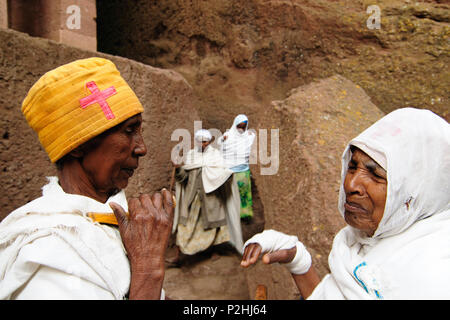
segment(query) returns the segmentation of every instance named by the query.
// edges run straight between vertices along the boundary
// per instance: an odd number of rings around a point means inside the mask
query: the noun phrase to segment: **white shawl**
[[[95,223],[85,215],[89,212],[113,212],[107,203],[113,201],[119,203],[124,209],[128,210],[126,198],[123,191],[112,197],[104,204],[84,196],[65,193],[59,185],[57,177],[49,177],[49,184],[44,186],[42,196],[10,213],[0,224],[0,299],[12,299],[19,291],[23,292],[23,298],[30,299],[122,299],[129,290],[130,278],[130,266],[117,229]]]
[[[202,180],[205,191],[206,194],[214,191],[226,182],[233,172],[225,166],[224,160],[219,150],[216,149],[209,145],[203,152],[198,151],[195,149],[190,150],[187,155],[185,161],[185,165],[183,165],[183,169],[190,170],[202,167]]]
[[[372,237],[366,237],[354,228],[347,226],[336,235],[329,258],[330,273],[320,282],[309,299],[371,299],[375,298],[396,299],[450,299],[450,293],[450,194],[450,126],[446,121],[427,110],[405,108],[394,111],[382,118],[349,143],[343,154],[341,178],[343,182],[351,156],[350,145],[356,145],[376,160],[381,162],[386,161],[388,185],[384,215]],[[339,212],[344,216],[345,193],[341,182],[339,201]]]
[[[232,127],[223,135],[228,137],[224,141],[222,137],[218,140],[226,165],[230,168],[240,165],[249,163],[249,159],[251,151],[251,148],[255,138],[255,133],[248,131],[248,118],[244,115],[239,115],[234,119]],[[236,127],[239,124],[244,121],[247,121],[247,126],[246,130],[242,133],[239,132]]]
[[[186,157],[186,164],[182,167],[186,170],[190,170],[202,167],[202,180],[205,191],[205,193],[209,193],[215,190],[225,183],[229,177],[233,174],[232,170],[225,166],[221,152],[210,145],[202,152],[193,149],[189,151]],[[230,236],[230,242],[234,245],[238,252],[242,254],[243,246],[242,233],[239,215],[240,203],[239,191],[235,180],[233,180],[231,186],[231,196],[227,198],[226,203],[227,213],[226,218]],[[174,219],[172,233],[176,232],[180,214],[180,206],[175,206]],[[178,203],[183,196],[183,189],[180,183],[176,181],[176,200]],[[232,179],[236,179],[233,175]]]

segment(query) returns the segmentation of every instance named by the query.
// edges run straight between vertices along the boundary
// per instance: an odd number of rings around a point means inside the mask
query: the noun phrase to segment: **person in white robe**
[[[450,268],[450,168],[450,123],[428,110],[409,108],[402,108],[388,114],[350,141],[343,154],[338,210],[348,225],[338,232],[334,239],[329,259],[330,272],[321,281],[315,272],[310,253],[296,236],[290,236],[274,230],[266,230],[246,242],[241,266],[246,267],[256,262],[260,254],[264,252],[263,263],[281,262],[290,270],[303,298],[314,299],[450,299],[450,279],[447,275]],[[374,188],[382,192],[374,192]]]
[[[218,139],[218,145],[223,155],[226,164],[233,172],[234,178],[238,186],[240,197],[240,217],[247,220],[253,218],[253,204],[251,182],[251,173],[249,163],[252,146],[255,140],[255,134],[247,129],[249,125],[247,116],[243,114],[239,114],[235,118],[231,127],[223,136]]]
[[[237,187],[233,179],[232,172],[225,164],[220,152],[212,146],[212,136],[208,130],[202,129],[195,132],[195,147],[188,152],[185,158],[185,164],[177,166],[175,175],[176,203],[173,231],[176,235],[176,246],[184,255],[192,255],[205,250],[212,246],[227,242],[231,243],[236,249],[238,253],[242,253],[243,243],[241,227],[239,217],[239,195]],[[179,262],[179,251],[174,261]]]

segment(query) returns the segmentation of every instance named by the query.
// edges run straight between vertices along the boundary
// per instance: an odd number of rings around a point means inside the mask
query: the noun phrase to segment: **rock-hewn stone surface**
[[[436,0],[417,1],[403,0],[303,0],[283,1],[273,0],[187,1],[183,0],[141,1],[110,0],[98,3],[98,30],[99,50],[120,55],[155,66],[174,69],[182,73],[198,94],[200,101],[199,114],[217,128],[229,127],[230,115],[242,110],[253,114],[251,103],[256,102],[264,106],[271,101],[283,99],[290,90],[315,80],[339,74],[360,85],[382,111],[387,112],[403,107],[428,108],[450,121],[449,94],[449,35],[450,7],[448,1]],[[377,5],[380,10],[380,29],[368,28],[367,23],[373,12],[366,12],[370,5]]]

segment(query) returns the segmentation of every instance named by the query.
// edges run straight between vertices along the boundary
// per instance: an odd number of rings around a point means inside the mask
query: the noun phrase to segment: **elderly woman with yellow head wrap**
[[[22,111],[28,123],[38,135],[40,141],[51,161],[57,165],[57,177],[50,177],[48,184],[43,187],[43,195],[9,214],[0,225],[0,299],[121,299],[125,297],[132,299],[163,299],[164,256],[173,220],[172,195],[166,190],[151,196],[145,194],[136,199],[127,200],[123,191],[138,165],[140,159],[147,151],[141,132],[143,106],[111,61],[100,58],[90,58],[69,63],[46,73],[33,85],[23,103]]]

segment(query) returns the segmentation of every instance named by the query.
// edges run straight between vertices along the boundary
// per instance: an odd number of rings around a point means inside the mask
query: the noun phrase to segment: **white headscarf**
[[[211,133],[207,130],[205,129],[201,129],[197,131],[196,131],[194,135],[195,140],[199,142],[207,141],[211,141],[212,137]]]
[[[450,199],[450,124],[430,111],[410,108],[396,110],[382,118],[349,143],[343,154],[339,203],[339,211],[344,217],[345,194],[343,184],[351,154],[350,146],[354,145],[364,151],[387,170],[387,195],[384,214],[373,236],[368,237],[350,226],[345,227],[335,237],[329,259],[331,273],[325,277],[309,299],[341,298],[354,299],[386,298],[391,299],[450,299],[450,293]]]
[[[241,114],[236,116],[231,127],[224,135],[228,137],[223,142],[222,137],[219,141],[225,162],[229,168],[244,164],[248,164],[251,151],[251,147],[254,141],[255,137],[254,133],[248,131],[248,119],[245,115]],[[243,122],[247,122],[246,130],[242,133],[239,132],[236,126]]]

